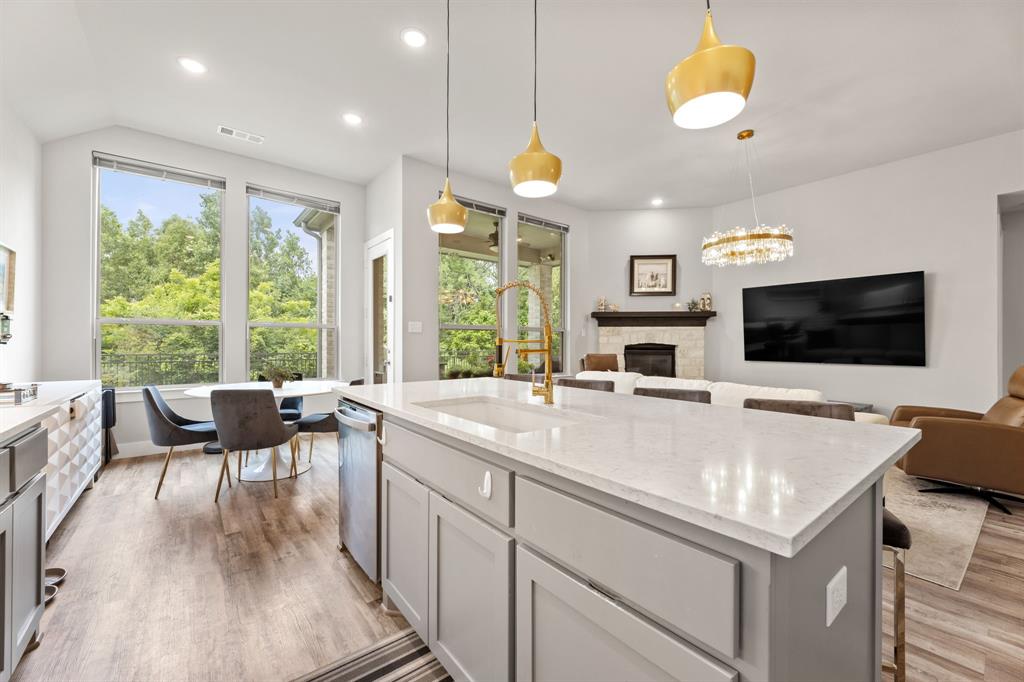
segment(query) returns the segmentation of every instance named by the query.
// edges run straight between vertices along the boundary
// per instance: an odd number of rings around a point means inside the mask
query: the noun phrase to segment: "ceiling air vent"
[[[226,136],[256,144],[261,144],[265,141],[263,136],[235,129],[222,125],[218,126],[218,133]]]

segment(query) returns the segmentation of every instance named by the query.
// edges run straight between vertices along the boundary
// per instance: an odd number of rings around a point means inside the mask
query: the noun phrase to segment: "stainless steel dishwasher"
[[[379,535],[381,442],[378,437],[381,432],[382,414],[341,398],[335,416],[339,423],[339,455],[338,460],[340,548],[346,549],[372,580],[379,582],[380,539]]]

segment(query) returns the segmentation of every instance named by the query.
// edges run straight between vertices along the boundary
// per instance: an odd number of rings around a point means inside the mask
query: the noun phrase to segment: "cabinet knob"
[[[490,471],[486,471],[483,480],[483,485],[478,487],[478,492],[480,496],[486,499],[490,499],[492,495],[492,476]]]

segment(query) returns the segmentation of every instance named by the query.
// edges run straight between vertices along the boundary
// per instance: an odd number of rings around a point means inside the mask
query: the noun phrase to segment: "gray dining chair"
[[[158,499],[174,449],[181,446],[202,443],[217,439],[217,431],[214,422],[191,420],[175,413],[165,401],[156,386],[147,386],[142,389],[143,399],[151,440],[156,446],[169,448],[164,461],[154,499]]]
[[[242,451],[270,449],[274,497],[278,497],[276,448],[288,442],[298,433],[298,426],[294,423],[286,424],[281,418],[273,392],[269,390],[224,389],[211,391],[211,406],[219,440],[223,450],[223,457],[214,502],[218,501],[225,473],[230,487],[230,473],[228,467],[229,452],[236,452],[238,460],[239,481],[242,464]],[[292,470],[295,470],[295,452],[292,448]]]
[[[609,392],[614,392],[615,385],[613,381],[607,380],[588,380],[568,378],[560,378],[555,381],[557,385],[563,387],[577,388]]]
[[[296,423],[299,434],[306,433],[310,434],[309,445],[308,460],[311,464],[312,460],[315,439],[317,433],[330,433],[339,434],[339,424],[333,413],[316,413],[305,416]],[[297,464],[293,459],[293,473],[297,473]]]
[[[711,391],[694,389],[656,388],[639,387],[634,389],[634,395],[660,398],[702,403],[711,404]]]

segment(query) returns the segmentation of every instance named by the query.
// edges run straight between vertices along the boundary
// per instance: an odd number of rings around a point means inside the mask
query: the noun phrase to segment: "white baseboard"
[[[118,452],[112,459],[128,459],[157,454],[166,454],[167,448],[161,448],[155,445],[149,440],[140,441],[117,444]]]

